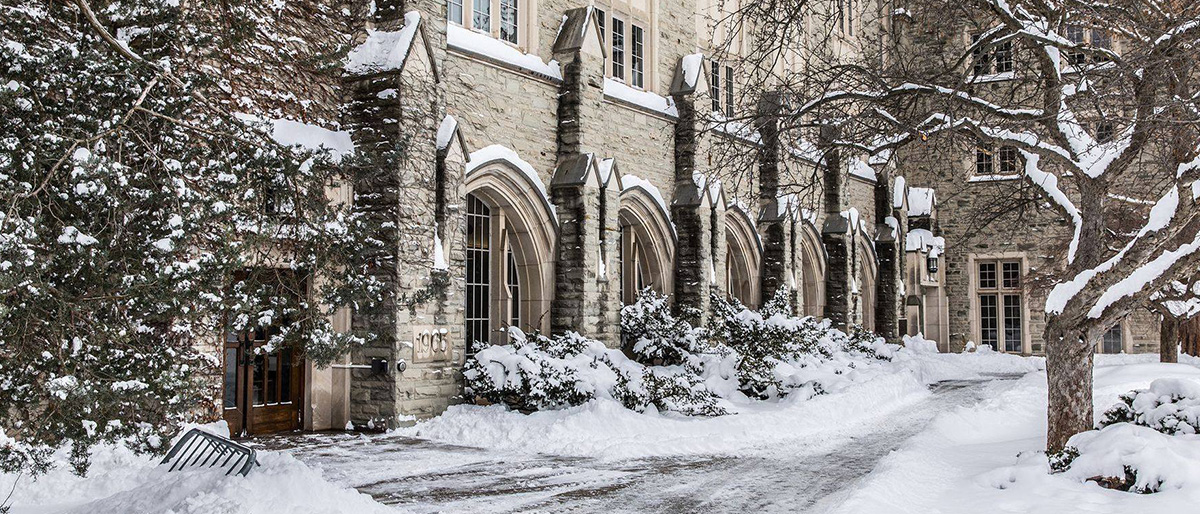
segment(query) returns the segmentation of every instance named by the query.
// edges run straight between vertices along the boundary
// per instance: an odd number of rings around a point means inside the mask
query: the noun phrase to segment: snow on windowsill
[[[557,80],[562,80],[561,68],[558,62],[553,60],[548,62],[544,61],[538,56],[522,52],[521,50],[489,35],[451,24],[447,28],[447,43],[449,47],[479,55]]]
[[[1011,71],[1008,72],[994,73],[976,76],[970,79],[968,82],[977,84],[1013,80],[1015,77],[1015,73]]]
[[[621,81],[605,77],[603,91],[605,96],[660,114],[673,118],[678,117],[678,111],[673,101],[670,99],[654,93],[629,86]]]
[[[991,174],[989,175],[975,175],[968,179],[968,183],[994,182],[1001,181],[1011,181],[1023,179],[1023,176],[1018,174]]]

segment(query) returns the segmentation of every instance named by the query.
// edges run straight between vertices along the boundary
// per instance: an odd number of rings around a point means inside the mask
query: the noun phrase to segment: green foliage
[[[268,126],[234,116],[222,95],[227,83],[201,70],[197,60],[246,50],[257,20],[250,6],[200,3],[102,1],[92,5],[101,25],[140,58],[123,55],[71,3],[15,0],[0,7],[0,202],[0,425],[8,438],[0,440],[0,471],[45,472],[51,450],[68,446],[75,471],[85,473],[91,445],[124,440],[138,451],[159,452],[181,424],[213,410],[210,379],[218,362],[199,350],[221,341],[221,333],[280,324],[266,350],[290,345],[318,364],[328,363],[367,336],[334,332],[329,321],[332,310],[348,305],[364,307],[387,299],[385,290],[372,274],[386,259],[378,223],[327,197],[327,188],[356,179],[342,170],[367,168],[366,156],[339,162],[332,154],[283,147],[271,139]]]

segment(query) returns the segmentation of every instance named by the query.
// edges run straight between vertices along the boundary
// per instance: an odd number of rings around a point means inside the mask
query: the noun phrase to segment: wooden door
[[[264,346],[274,331],[271,327],[227,335],[224,354],[224,417],[229,424],[231,433],[236,436],[256,435],[298,430],[303,427],[302,408],[304,359],[294,358],[294,351],[287,347],[267,353]]]

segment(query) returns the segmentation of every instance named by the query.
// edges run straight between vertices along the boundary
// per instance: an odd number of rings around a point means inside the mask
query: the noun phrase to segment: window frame
[[[626,3],[597,3],[592,6],[593,13],[597,16],[602,44],[608,52],[608,59],[604,71],[604,76],[633,88],[652,92],[655,78],[655,69],[653,49],[655,33],[649,20],[653,18],[650,12],[635,11]],[[619,56],[615,47],[614,39],[619,21],[623,43]],[[641,42],[636,40],[635,36],[640,31]],[[640,55],[636,52],[640,43]]]
[[[994,345],[995,352],[1031,354],[1032,343],[1029,331],[1029,313],[1028,298],[1024,291],[1024,281],[1027,268],[1023,254],[1004,254],[997,256],[969,256],[971,306],[971,325],[974,338],[979,345]],[[984,267],[991,267],[991,281],[984,281]],[[994,332],[993,337],[984,339],[986,331]],[[1016,276],[1010,279],[1008,272],[1015,268]]]
[[[518,48],[524,48],[527,42],[526,35],[530,30],[526,25],[528,17],[528,5],[523,5],[521,0],[446,0],[448,24],[455,25],[470,30],[488,35],[492,38]],[[510,2],[517,15],[513,21],[513,29],[515,33],[515,41],[508,40],[503,37],[505,4]],[[488,20],[486,28],[476,23],[476,7],[480,5],[486,5],[488,10]],[[451,15],[451,3],[461,7],[461,17],[456,20]]]

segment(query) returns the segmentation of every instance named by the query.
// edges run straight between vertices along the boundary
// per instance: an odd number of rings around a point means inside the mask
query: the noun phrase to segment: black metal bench
[[[193,428],[184,435],[169,451],[159,465],[171,464],[168,472],[199,468],[214,468],[227,469],[226,476],[235,473],[244,477],[258,464],[255,450],[222,437]]]

